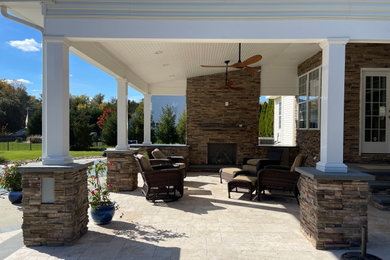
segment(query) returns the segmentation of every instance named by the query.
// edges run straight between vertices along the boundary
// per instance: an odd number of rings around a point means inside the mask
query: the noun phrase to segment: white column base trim
[[[347,173],[348,171],[348,166],[342,163],[324,163],[320,161],[316,165],[316,169],[323,172],[332,172],[343,173]]]
[[[146,145],[151,145],[153,144],[149,141],[145,141],[141,144]]]
[[[42,160],[42,164],[45,165],[65,165],[73,163],[73,157],[71,156],[49,156],[47,157],[43,157]]]
[[[119,151],[128,150],[128,146],[127,145],[125,146],[121,145],[117,145],[115,148],[115,150],[121,150]]]

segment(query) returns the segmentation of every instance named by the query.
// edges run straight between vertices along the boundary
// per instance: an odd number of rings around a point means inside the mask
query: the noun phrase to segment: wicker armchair
[[[257,192],[259,202],[261,199],[261,193],[265,194],[265,190],[271,191],[271,189],[282,190],[293,192],[294,196],[297,200],[299,205],[299,191],[297,187],[297,183],[301,174],[295,172],[295,168],[302,166],[307,156],[300,154],[295,158],[293,165],[290,167],[275,165],[266,166],[263,170],[259,171],[258,176],[258,183]]]
[[[167,156],[163,153],[157,148],[153,149],[152,147],[152,149],[148,149],[147,152],[149,156],[149,158],[155,158],[151,160],[164,160],[171,164],[173,167],[180,168],[182,171],[185,178],[186,176],[186,172],[187,166],[185,158],[182,156]]]
[[[165,168],[160,166],[153,168],[148,159],[142,155],[139,154],[134,156],[137,166],[142,176],[144,183],[142,190],[147,200],[151,200],[153,203],[157,200],[174,201],[183,196],[184,189],[183,188],[183,175],[181,170],[177,168]]]

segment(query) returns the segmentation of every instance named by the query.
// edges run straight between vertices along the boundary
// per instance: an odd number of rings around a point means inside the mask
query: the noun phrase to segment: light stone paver
[[[250,201],[246,195],[232,193],[232,199],[227,198],[227,183],[220,184],[216,173],[189,173],[185,181],[185,196],[176,202],[154,204],[146,201],[140,190],[123,193],[112,193],[112,197],[120,206],[111,224],[100,226],[95,225],[91,218],[88,226],[89,232],[71,246],[53,247],[16,248],[14,252],[9,254],[7,259],[142,259],[291,259],[337,259],[345,251],[339,250],[332,251],[316,250],[300,231],[299,216],[299,208],[294,198],[278,197],[265,197],[262,202]],[[368,251],[386,259],[390,254],[390,212],[382,211],[369,207],[369,238]],[[22,221],[22,207],[11,205],[8,200],[0,198],[0,204],[2,215],[0,219],[0,251],[7,242],[21,234],[20,225]]]

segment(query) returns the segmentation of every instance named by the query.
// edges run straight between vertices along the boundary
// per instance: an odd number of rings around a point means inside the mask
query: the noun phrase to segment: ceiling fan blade
[[[244,67],[257,62],[261,60],[262,58],[262,56],[260,55],[255,55],[251,57],[240,63],[241,67]],[[235,65],[234,63],[233,65]]]
[[[231,65],[227,66],[220,66],[206,65],[200,65],[201,67],[210,68],[226,68],[233,67]]]
[[[253,73],[259,73],[261,70],[258,68],[248,67],[244,67],[242,70]]]

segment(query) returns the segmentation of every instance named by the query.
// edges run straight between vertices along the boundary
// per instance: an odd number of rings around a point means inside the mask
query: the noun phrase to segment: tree
[[[105,121],[102,132],[102,137],[105,144],[111,146],[115,146],[117,143],[117,116],[116,112],[111,112]]]
[[[31,100],[31,96],[27,95],[26,87],[22,84],[15,81],[12,85],[8,83],[4,80],[0,80],[0,126],[8,131],[12,132],[20,129],[25,127],[25,120],[28,107],[29,108],[30,104],[35,98]]]
[[[87,113],[87,109],[81,109],[78,114],[71,115],[71,119],[70,138],[71,149],[76,150],[87,150],[92,144],[92,138],[91,134],[93,127],[93,125],[89,124],[90,118],[90,117]]]
[[[178,139],[178,136],[176,130],[175,124],[176,116],[173,112],[173,110],[172,106],[170,106],[166,105],[162,110],[162,114],[156,131],[157,141],[159,143],[163,143],[168,144],[173,143],[177,143]]]
[[[131,116],[129,128],[129,136],[128,136],[130,140],[137,140],[138,144],[143,142],[144,134],[144,103],[140,102],[133,115]]]
[[[186,144],[186,118],[187,120],[186,111],[185,109],[182,114],[180,116],[178,120],[178,124],[177,124],[176,128],[178,135],[178,142],[182,144]]]
[[[260,111],[259,126],[259,136],[262,137],[273,137],[273,132],[274,112],[274,102],[271,98],[269,101],[264,103],[261,107]]]
[[[29,119],[27,126],[27,133],[25,133],[29,136],[30,135],[42,135],[42,106],[35,111],[35,112]]]

